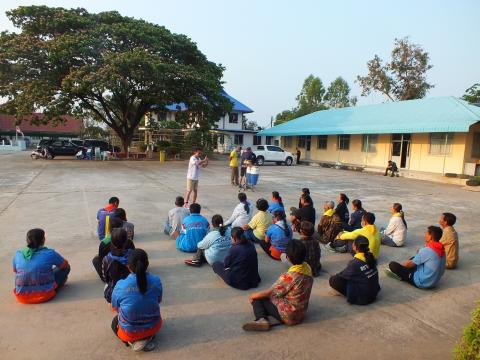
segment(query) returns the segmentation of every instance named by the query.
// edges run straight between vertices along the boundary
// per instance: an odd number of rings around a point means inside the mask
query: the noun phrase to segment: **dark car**
[[[9,139],[4,137],[0,137],[0,145],[4,144],[5,145],[11,145],[11,143]]]
[[[83,147],[80,147],[67,140],[57,140],[43,141],[43,139],[39,145],[47,148],[50,153],[54,156],[74,156],[78,151],[83,149]]]
[[[71,142],[77,146],[82,147],[84,147],[84,141],[82,140],[74,139],[69,141],[71,141]]]
[[[112,147],[108,142],[104,140],[92,139],[88,139],[84,140],[83,145],[86,148],[100,148],[101,151],[107,151],[119,153],[122,150],[117,146]]]

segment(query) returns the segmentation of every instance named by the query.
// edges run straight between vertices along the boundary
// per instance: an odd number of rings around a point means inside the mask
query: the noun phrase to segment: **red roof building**
[[[36,125],[31,123],[32,118],[35,117],[42,120],[43,114],[39,113],[34,114],[29,116],[25,116],[22,122],[18,125],[17,125],[15,116],[10,115],[0,114],[0,135],[15,136],[17,126],[18,126],[25,136],[42,138],[47,137],[78,137],[83,127],[83,121],[65,114],[61,117],[65,122],[59,122],[55,127],[51,124],[44,124]]]

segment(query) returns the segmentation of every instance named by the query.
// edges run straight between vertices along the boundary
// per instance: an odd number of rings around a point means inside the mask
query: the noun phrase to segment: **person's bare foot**
[[[336,290],[332,288],[330,288],[328,292],[329,295],[334,296],[342,296],[342,294]]]

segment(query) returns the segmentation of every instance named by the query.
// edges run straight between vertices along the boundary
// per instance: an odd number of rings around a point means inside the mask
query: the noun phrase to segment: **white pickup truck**
[[[254,151],[254,153],[256,156],[256,163],[260,166],[267,162],[274,162],[278,165],[284,164],[288,166],[291,166],[293,162],[293,155],[289,152],[288,152],[277,146],[271,145],[258,145]]]

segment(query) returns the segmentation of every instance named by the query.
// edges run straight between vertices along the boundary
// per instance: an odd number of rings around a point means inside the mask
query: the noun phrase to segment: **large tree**
[[[341,77],[337,77],[334,81],[331,82],[324,97],[324,99],[327,105],[332,108],[339,108],[351,106],[355,106],[357,101],[356,97],[350,97],[350,88],[346,80]]]
[[[146,113],[155,109],[162,109],[169,104],[183,102],[188,108],[188,121],[206,129],[223,113],[229,110],[232,104],[222,96],[222,77],[224,68],[208,60],[191,40],[183,35],[171,33],[165,27],[122,16],[118,12],[89,13],[84,9],[51,8],[44,6],[23,6],[6,13],[8,18],[21,31],[0,33],[0,96],[7,99],[0,110],[16,115],[19,120],[25,115],[40,110],[45,114],[44,121],[58,122],[63,114],[85,117],[104,122],[118,135],[125,150],[130,144],[135,130]]]
[[[480,104],[480,83],[476,83],[466,90],[465,89],[465,93],[462,98],[462,99],[467,101],[471,103],[475,103]]]
[[[426,73],[432,67],[428,53],[419,45],[411,43],[407,37],[400,39],[395,39],[395,43],[391,55],[391,60],[384,64],[383,60],[377,55],[367,63],[368,73],[366,76],[358,76],[357,79],[362,89],[362,96],[368,96],[371,92],[376,91],[381,93],[393,101],[407,100],[423,98],[426,94],[433,86],[426,81]]]

